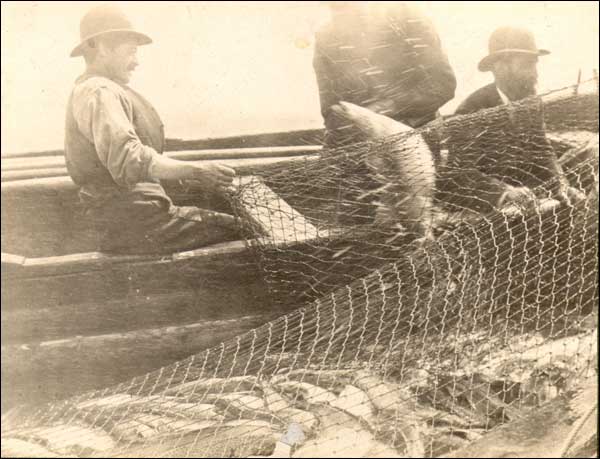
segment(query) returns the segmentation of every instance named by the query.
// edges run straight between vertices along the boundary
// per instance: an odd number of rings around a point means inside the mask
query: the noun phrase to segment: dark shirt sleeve
[[[397,115],[405,115],[411,117],[416,117],[435,113],[439,108],[454,97],[456,86],[456,80],[454,72],[445,53],[442,48],[441,42],[433,24],[416,6],[401,3],[388,10],[390,24],[392,28],[407,44],[402,56],[398,56],[398,66],[406,69],[402,72],[411,76],[391,85],[382,92],[383,99],[387,98],[390,111]]]
[[[148,181],[150,167],[154,157],[159,154],[153,149],[143,144],[136,133],[132,121],[132,108],[125,97],[110,88],[101,86],[90,88],[84,88],[74,93],[73,104],[73,113],[79,129],[86,138],[94,144],[99,160],[107,169],[117,184],[126,187],[130,187],[140,182]]]
[[[330,107],[336,102],[332,77],[333,73],[330,62],[321,43],[320,35],[317,35],[313,59],[313,66],[316,77],[319,92],[321,113],[324,119],[326,119]]]

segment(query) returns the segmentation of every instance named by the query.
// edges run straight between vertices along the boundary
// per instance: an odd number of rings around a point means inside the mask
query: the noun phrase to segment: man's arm
[[[165,180],[196,180],[208,188],[229,186],[235,175],[234,170],[222,165],[180,161],[159,155],[154,149],[143,144],[137,135],[131,121],[132,109],[127,100],[108,87],[99,87],[89,91],[85,90],[76,94],[73,100],[73,110],[79,129],[88,140],[93,143],[101,163],[105,166],[117,184],[124,187],[131,187],[137,183],[154,179]]]
[[[442,48],[440,39],[432,22],[414,5],[401,4],[390,8],[388,11],[390,26],[406,44],[409,50],[407,55],[398,56],[398,67],[405,68],[406,77],[382,91],[382,97],[369,108],[384,114],[405,114],[409,117],[422,116],[435,113],[439,108],[454,97],[456,86],[456,80],[454,72]]]
[[[217,188],[222,189],[228,187],[232,182],[235,176],[235,172],[232,168],[219,164],[181,161],[166,157],[158,154],[153,160],[149,168],[149,173],[151,177],[162,180],[193,180],[197,186],[208,190]]]
[[[321,113],[325,121],[329,113],[329,108],[338,102],[335,95],[333,87],[333,81],[335,77],[330,61],[330,60],[325,51],[326,47],[323,45],[322,41],[327,39],[320,34],[317,34],[315,43],[315,47],[313,59],[313,67],[317,82],[319,93]]]

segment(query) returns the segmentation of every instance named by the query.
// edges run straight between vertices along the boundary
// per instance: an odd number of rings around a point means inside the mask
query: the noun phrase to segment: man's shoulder
[[[459,106],[456,110],[454,114],[465,114],[472,113],[485,108],[490,108],[501,104],[501,100],[494,82],[478,89],[469,95]]]
[[[331,20],[321,25],[316,31],[315,34],[315,40],[317,44],[330,40],[332,36],[336,34],[335,26],[332,20]]]
[[[124,96],[125,94],[124,90],[119,84],[104,76],[96,75],[89,76],[84,75],[77,80],[73,89],[73,98],[80,99],[90,97],[103,90],[113,93],[118,96]]]

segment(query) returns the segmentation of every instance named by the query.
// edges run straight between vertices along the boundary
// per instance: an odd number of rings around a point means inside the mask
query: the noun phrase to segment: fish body
[[[53,426],[36,428],[23,433],[20,439],[29,442],[41,444],[45,445],[48,449],[60,455],[66,455],[73,454],[77,455],[95,452],[103,452],[111,450],[115,445],[114,440],[105,432],[99,429],[95,429],[84,426],[60,424]]]
[[[22,458],[40,458],[77,457],[75,456],[66,456],[57,454],[49,450],[38,444],[15,438],[2,438],[1,445],[1,457]]]
[[[395,226],[399,224],[409,232],[419,235],[428,235],[428,227],[431,222],[431,211],[435,179],[435,170],[432,153],[428,145],[419,133],[412,133],[413,129],[393,119],[356,105],[342,101],[334,109],[338,115],[343,116],[364,132],[368,140],[377,141],[365,160],[366,164],[372,171],[376,179],[381,185],[376,191],[379,195],[375,223],[380,225]]]
[[[381,139],[386,137],[404,132],[411,132],[412,128],[387,116],[379,114],[373,111],[355,104],[344,101],[340,101],[338,104],[333,106],[332,109],[336,114],[354,123],[365,135],[371,139]]]
[[[222,423],[197,431],[186,432],[182,435],[180,434],[157,437],[155,441],[149,440],[137,445],[130,445],[126,450],[119,450],[118,457],[163,457],[167,458],[194,457],[214,458],[219,457],[245,457],[257,455],[269,455],[273,452],[277,439],[281,436],[281,432],[274,431],[268,422],[256,420],[236,420]]]
[[[396,451],[377,440],[374,435],[362,426],[354,417],[339,409],[319,403],[313,410],[318,417],[320,422],[319,431],[316,437],[307,441],[293,453],[292,457],[329,457],[333,458],[356,457],[400,457]]]
[[[171,387],[164,392],[164,395],[173,395],[177,396],[193,394],[200,396],[204,394],[221,393],[247,391],[252,391],[261,386],[256,377],[250,376],[237,376],[228,378],[213,378],[190,381]]]
[[[337,397],[335,394],[320,387],[305,382],[287,381],[275,385],[276,388],[282,391],[292,398],[294,402],[299,401],[303,402],[307,404],[328,403],[335,401]]]
[[[364,421],[371,427],[375,425],[375,412],[374,407],[366,393],[357,387],[348,384],[340,394],[337,399],[331,402],[331,406],[343,410],[360,420]]]

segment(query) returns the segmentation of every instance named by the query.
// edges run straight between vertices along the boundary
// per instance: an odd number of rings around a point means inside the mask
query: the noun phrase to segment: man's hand
[[[506,184],[506,189],[500,199],[498,203],[498,207],[502,207],[507,206],[513,204],[526,207],[533,206],[536,201],[536,196],[529,188],[525,187],[514,187]]]
[[[193,185],[208,191],[217,190],[222,191],[226,189],[231,185],[236,174],[234,169],[223,165],[203,162],[204,163],[192,163],[191,175],[189,178]]]
[[[207,191],[222,191],[231,185],[236,174],[234,169],[217,163],[204,161],[192,162],[176,160],[162,155],[155,155],[149,169],[149,175],[154,178],[161,180],[179,180],[190,181],[198,187]]]
[[[575,205],[580,202],[586,200],[586,195],[582,192],[573,187],[569,186],[564,186],[566,187],[562,187],[557,196],[558,200],[570,206]]]

